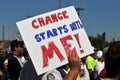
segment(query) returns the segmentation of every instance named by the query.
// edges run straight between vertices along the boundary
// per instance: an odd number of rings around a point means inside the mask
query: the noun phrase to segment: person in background
[[[23,61],[23,66],[30,58],[29,54],[26,48],[25,48],[23,52],[24,61],[23,59],[22,63]]]
[[[97,53],[95,57],[95,58],[99,60],[98,61],[95,65],[94,72],[94,79],[96,80],[100,80],[100,79],[99,75],[104,68],[105,64],[104,66],[104,56],[103,51],[99,50],[98,52],[97,50]]]
[[[104,68],[99,74],[99,77],[102,78],[103,78],[106,72],[105,67]],[[105,55],[109,47],[108,45],[107,47],[103,48],[103,51],[104,57],[105,59]],[[105,61],[104,60],[104,62],[105,62]]]
[[[94,72],[94,67],[98,60],[94,58],[96,54],[96,51],[98,50],[94,49],[94,53],[91,54],[87,56],[85,62],[89,73],[90,79],[90,80],[94,80],[94,75],[93,72],[94,74],[93,70]]]
[[[89,73],[87,68],[85,62],[86,57],[84,57],[80,60],[82,60],[81,65],[81,69],[80,74],[81,80],[90,80]]]
[[[115,42],[111,45],[109,46],[108,50],[105,55],[105,66],[106,74],[104,78],[102,79],[105,80],[120,80],[120,41],[117,41]]]
[[[9,80],[10,78],[10,76],[4,64],[5,58],[4,59],[4,54],[2,50],[0,50],[0,80]]]
[[[19,60],[19,56],[23,53],[24,48],[24,44],[23,41],[15,40],[13,40],[10,45],[11,49],[12,54],[11,52],[8,56],[8,71],[10,75],[10,79],[13,80],[18,80],[19,75],[21,70],[23,66],[23,65],[20,59]]]

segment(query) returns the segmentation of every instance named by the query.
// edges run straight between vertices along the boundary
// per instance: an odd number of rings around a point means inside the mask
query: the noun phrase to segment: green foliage
[[[102,49],[107,46],[108,46],[114,42],[115,42],[115,39],[114,39],[110,42],[108,42],[104,39],[106,39],[105,31],[102,35],[98,34],[96,35],[98,36],[89,36],[89,39],[92,45],[93,46],[98,49],[104,50]]]

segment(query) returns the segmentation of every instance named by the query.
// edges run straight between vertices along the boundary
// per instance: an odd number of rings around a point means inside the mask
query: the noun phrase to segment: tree
[[[89,39],[92,45],[93,46],[97,48],[97,49],[101,49],[102,50],[106,45],[107,44],[109,43],[105,41],[105,36],[106,38],[105,32],[103,33],[101,34],[103,35],[97,34],[97,36],[89,36]]]

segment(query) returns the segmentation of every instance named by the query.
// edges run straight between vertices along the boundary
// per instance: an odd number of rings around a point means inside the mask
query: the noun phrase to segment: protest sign
[[[32,61],[36,70],[38,75],[39,75],[45,72],[58,67],[64,65],[68,63],[67,55],[68,55],[71,53],[77,53],[79,57],[83,57],[89,54],[93,53],[93,50],[90,43],[84,28],[82,23],[78,16],[74,7],[75,6],[72,6],[68,7],[60,9],[43,14],[32,17],[28,19],[23,20],[16,23],[20,32],[21,35],[26,46]]]

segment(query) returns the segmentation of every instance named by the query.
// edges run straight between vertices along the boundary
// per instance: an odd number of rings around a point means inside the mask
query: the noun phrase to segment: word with
[[[67,11],[66,10],[61,12],[56,13],[43,17],[39,17],[38,19],[34,19],[31,23],[33,28],[35,29],[39,29],[38,28],[46,25],[49,24],[60,21],[61,20],[69,18],[68,14],[67,16]]]
[[[59,50],[58,45],[55,45],[53,41],[48,43],[48,45],[47,49],[45,45],[40,46],[42,47],[41,48],[43,56],[43,67],[47,67],[49,65],[48,62],[48,58],[51,58],[49,59],[54,58],[53,55],[53,53],[57,53],[56,54],[62,63],[63,60],[65,60],[64,56],[62,55],[62,51]],[[60,38],[60,42],[61,42],[66,53],[68,55],[71,53],[76,53],[77,54],[76,46],[75,46],[72,48],[71,49],[72,44],[70,43],[66,43],[70,40],[74,40],[73,39],[71,35],[70,35]],[[79,44],[77,44],[81,47],[79,48],[82,48],[80,44],[80,41],[78,41],[79,39],[77,38],[79,38],[78,34],[74,34],[74,36],[76,40]],[[81,49],[83,52],[80,54],[84,53],[84,50]]]
[[[80,22],[79,20],[76,21],[71,23],[70,26],[70,27],[72,31],[83,28],[83,26]]]
[[[42,32],[38,34],[35,35],[35,38],[37,42],[41,42],[43,40],[47,38],[49,38],[54,37],[59,35],[57,34],[61,34],[69,32],[68,31],[67,27],[68,26],[64,25],[57,28],[53,28],[52,30],[47,30],[46,32]]]

